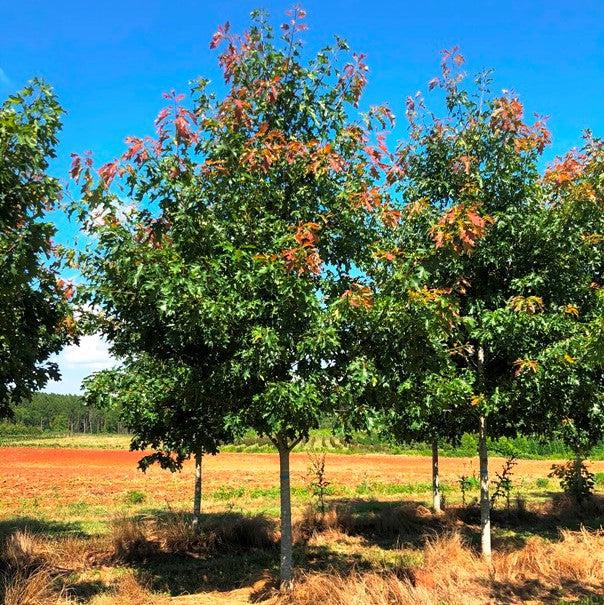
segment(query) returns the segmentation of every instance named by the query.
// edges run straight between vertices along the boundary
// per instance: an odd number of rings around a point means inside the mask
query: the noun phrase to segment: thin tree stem
[[[290,590],[293,585],[292,533],[291,512],[290,473],[289,463],[290,453],[290,449],[287,444],[280,442],[279,449],[280,475],[280,500],[281,522],[280,565],[280,571],[281,589]]]
[[[487,437],[486,417],[481,414],[480,419],[479,444],[480,476],[480,498],[481,520],[481,551],[484,558],[490,560],[492,552],[491,547],[491,532],[490,509],[489,484]]]
[[[436,514],[441,514],[442,510],[441,505],[441,495],[439,477],[439,461],[438,440],[435,438],[432,443],[432,480],[433,502],[433,512]]]
[[[195,464],[195,475],[194,494],[193,517],[193,527],[195,531],[200,531],[201,523],[202,488],[202,459],[203,455],[201,451],[197,451],[194,456]]]

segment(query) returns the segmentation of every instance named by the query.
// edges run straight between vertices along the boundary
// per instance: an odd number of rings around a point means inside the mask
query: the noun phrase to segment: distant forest
[[[119,409],[101,409],[85,405],[82,396],[45,393],[35,393],[31,401],[24,401],[14,407],[14,416],[11,422],[2,423],[0,433],[41,432],[98,433],[125,433],[125,429],[119,418]]]

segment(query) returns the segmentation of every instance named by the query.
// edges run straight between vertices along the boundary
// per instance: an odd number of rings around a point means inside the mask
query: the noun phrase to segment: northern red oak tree
[[[463,58],[456,49],[443,53],[442,76],[431,81],[429,87],[443,89],[446,114],[441,118],[427,111],[422,97],[408,98],[406,110],[410,125],[410,140],[391,154],[384,149],[379,160],[398,164],[396,187],[404,218],[392,236],[394,249],[402,251],[401,257],[422,268],[427,284],[425,296],[448,299],[458,315],[440,339],[451,360],[436,374],[446,396],[438,398],[438,389],[428,383],[424,396],[400,404],[417,411],[419,429],[432,439],[445,415],[454,413],[460,431],[472,424],[479,430],[482,544],[484,556],[491,556],[487,435],[551,434],[562,418],[572,415],[573,406],[585,411],[587,405],[596,423],[594,399],[601,400],[601,384],[593,398],[570,405],[568,397],[552,402],[553,384],[545,370],[545,356],[555,356],[557,366],[571,376],[576,363],[571,340],[583,331],[578,325],[579,301],[585,301],[588,309],[596,309],[596,296],[589,286],[601,269],[601,252],[595,253],[586,241],[589,222],[576,211],[571,216],[547,196],[538,169],[538,161],[551,136],[541,118],[530,124],[525,121],[523,106],[515,95],[505,91],[500,97],[490,93],[488,75],[479,75],[474,86],[463,87]],[[601,380],[601,368],[594,371],[592,382]],[[431,411],[433,400],[439,400],[435,415]],[[592,202],[591,212],[602,212]]]
[[[194,88],[192,108],[183,106],[183,95],[169,94],[169,105],[158,115],[156,138],[129,138],[124,156],[101,167],[96,178],[89,158],[74,156],[72,175],[82,183],[82,201],[73,208],[94,240],[77,261],[86,281],[78,293],[91,328],[105,335],[115,355],[126,360],[125,370],[146,356],[155,361],[174,363],[194,371],[200,400],[219,411],[229,428],[250,427],[269,437],[279,452],[281,489],[281,580],[286,587],[293,581],[289,460],[290,451],[324,418],[343,393],[334,359],[341,349],[340,324],[342,306],[366,305],[372,296],[357,278],[378,226],[395,224],[400,217],[372,187],[371,163],[367,159],[366,121],[354,118],[368,71],[362,55],[349,54],[346,43],[339,39],[306,61],[299,34],[306,28],[303,9],[293,9],[278,38],[262,12],[254,12],[252,27],[242,35],[232,34],[228,23],[218,29],[209,46],[222,49],[219,58],[228,92],[220,99],[206,91],[208,82],[199,79]],[[115,398],[128,398],[127,390],[117,388]],[[383,115],[384,108],[375,108],[371,115]]]

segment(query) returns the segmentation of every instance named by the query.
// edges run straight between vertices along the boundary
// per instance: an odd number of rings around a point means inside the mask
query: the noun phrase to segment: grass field
[[[275,454],[228,452],[204,459],[204,506],[206,530],[201,540],[191,536],[186,515],[191,506],[193,475],[191,463],[176,475],[153,467],[145,475],[135,468],[140,453],[124,451],[127,437],[67,437],[53,442],[54,448],[3,447],[0,477],[0,534],[4,540],[17,533],[18,548],[40,561],[52,589],[48,601],[30,601],[34,604],[56,603],[61,588],[75,603],[141,605],[160,603],[246,603],[252,593],[262,589],[276,604],[283,598],[270,590],[277,569],[278,461]],[[514,470],[510,504],[500,501],[495,512],[494,541],[503,558],[497,562],[510,584],[508,594],[495,584],[474,553],[478,537],[477,481],[469,481],[464,507],[458,479],[477,475],[476,458],[441,458],[441,473],[448,513],[443,518],[430,515],[430,460],[424,457],[377,454],[327,454],[328,512],[323,518],[313,507],[307,452],[292,454],[293,507],[297,522],[296,558],[300,572],[299,590],[291,604],[310,605],[316,598],[325,604],[456,603],[455,591],[478,591],[478,601],[465,594],[466,602],[559,603],[566,597],[597,604],[604,577],[604,536],[596,531],[604,522],[604,461],[593,462],[591,468],[598,475],[598,496],[591,506],[578,510],[559,497],[558,483],[547,477],[552,462],[541,460],[520,460]],[[555,574],[543,570],[523,571],[515,568],[536,548],[542,558],[560,557],[560,528],[576,532],[583,526],[592,529],[563,536],[569,556],[584,556],[581,573],[573,565],[568,579],[556,586]],[[458,558],[458,574],[485,573],[489,586],[450,586],[450,599],[442,599],[445,590],[429,568],[434,565],[433,539],[440,540],[438,547]],[[342,587],[341,601],[326,601],[325,582]],[[394,590],[401,594],[383,602],[367,595],[373,590],[382,595]],[[504,461],[496,457],[490,462],[493,476]],[[592,569],[594,563],[602,567],[602,575]]]

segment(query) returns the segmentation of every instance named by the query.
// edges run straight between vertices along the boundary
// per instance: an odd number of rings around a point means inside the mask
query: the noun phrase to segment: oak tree
[[[361,55],[349,55],[346,43],[339,39],[306,60],[300,36],[306,27],[302,9],[293,9],[278,38],[262,12],[253,13],[253,25],[242,36],[232,33],[228,24],[220,27],[209,46],[223,48],[219,57],[228,91],[221,98],[209,92],[207,80],[194,83],[191,106],[184,105],[185,95],[167,94],[169,103],[156,119],[157,137],[143,139],[129,136],[125,154],[95,171],[90,156],[74,156],[72,174],[82,185],[82,199],[72,208],[90,237],[87,249],[73,256],[84,277],[78,295],[89,330],[103,333],[117,359],[151,359],[153,364],[174,364],[193,376],[198,401],[220,410],[213,417],[226,418],[231,428],[251,427],[270,438],[279,452],[281,487],[281,577],[284,585],[292,585],[292,555],[289,453],[328,412],[339,392],[333,359],[340,347],[338,308],[356,304],[367,295],[356,276],[376,224],[397,219],[384,200],[373,195],[362,120],[352,120],[368,71]]]
[[[56,230],[46,214],[55,207],[60,197],[60,182],[48,174],[49,161],[54,157],[63,112],[51,88],[41,80],[34,80],[22,90],[4,101],[0,107],[0,273],[2,277],[0,288],[0,417],[11,415],[11,406],[47,385],[47,381],[60,379],[58,365],[49,358],[74,338],[73,325],[69,301],[72,293],[72,287],[60,277],[59,266],[52,239]]]
[[[464,59],[456,49],[443,53],[442,76],[431,81],[430,88],[442,90],[446,114],[441,118],[427,110],[422,96],[407,99],[407,112],[410,125],[410,141],[398,147],[395,157],[400,167],[397,187],[405,217],[400,229],[401,247],[415,250],[417,262],[426,273],[430,290],[445,295],[454,303],[459,315],[444,345],[453,362],[453,381],[449,383],[467,403],[455,413],[462,416],[461,428],[471,422],[478,428],[481,487],[482,554],[490,556],[490,512],[487,437],[540,432],[537,428],[549,401],[543,397],[536,398],[523,384],[523,376],[540,376],[538,355],[560,344],[567,336],[572,317],[565,311],[575,298],[575,268],[567,262],[573,252],[569,241],[561,235],[559,221],[546,199],[538,168],[539,158],[551,138],[543,120],[538,117],[532,124],[525,121],[523,106],[514,93],[491,94],[488,74],[480,74],[473,85],[466,86],[461,71]]]

